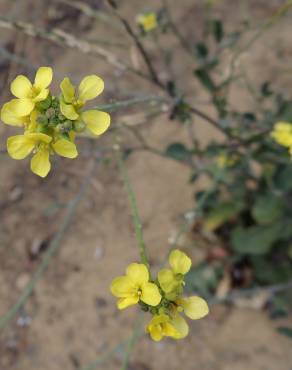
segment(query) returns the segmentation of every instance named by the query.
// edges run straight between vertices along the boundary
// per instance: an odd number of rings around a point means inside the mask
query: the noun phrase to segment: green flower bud
[[[56,129],[57,132],[61,133],[65,133],[66,131],[66,129],[63,123],[59,124],[57,124]]]
[[[37,126],[36,131],[38,133],[42,133],[47,134],[48,130],[47,126],[43,125],[42,126],[41,124]]]
[[[36,103],[36,108],[39,110],[47,110],[51,105],[52,99],[50,95],[48,95],[48,97],[44,100],[40,102]]]
[[[66,130],[68,131],[72,130],[73,125],[72,122],[73,121],[67,120],[63,122],[63,124]]]
[[[58,108],[59,106],[59,101],[55,96],[52,100],[51,106],[54,108]]]
[[[81,132],[85,130],[86,126],[87,125],[83,122],[81,121],[75,121],[74,124],[74,130],[77,132]]]
[[[47,125],[48,123],[48,117],[45,115],[39,115],[37,118],[37,122],[42,125]]]
[[[53,117],[55,115],[55,111],[54,108],[50,107],[50,108],[46,110],[46,116],[49,118]]]

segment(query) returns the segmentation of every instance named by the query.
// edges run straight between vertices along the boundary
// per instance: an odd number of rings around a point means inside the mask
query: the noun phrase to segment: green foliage
[[[244,227],[239,226],[234,229],[231,234],[231,245],[234,250],[238,253],[243,254],[249,254],[253,255],[264,254],[268,253],[271,249],[274,243],[277,239],[281,238],[281,231],[282,229],[281,224],[274,224],[269,226],[263,225],[257,225],[244,228]]]
[[[292,328],[290,327],[278,327],[277,330],[280,334],[284,335],[289,338],[292,339]]]
[[[176,160],[181,161],[186,161],[190,159],[192,154],[185,146],[184,144],[177,142],[178,143],[173,143],[168,146],[165,151],[165,154],[170,157]]]
[[[260,224],[267,224],[272,223],[278,220],[284,213],[284,208],[283,199],[272,194],[268,194],[263,196],[259,196],[256,200],[254,205],[252,208],[252,214],[256,222]]]

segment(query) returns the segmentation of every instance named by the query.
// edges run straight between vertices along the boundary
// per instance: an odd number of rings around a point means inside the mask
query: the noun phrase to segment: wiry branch
[[[115,15],[120,21],[124,27],[127,33],[133,41],[140,53],[147,67],[152,80],[156,85],[164,89],[164,86],[160,80],[157,74],[155,69],[152,64],[150,57],[147,52],[142,43],[139,39],[135,32],[133,30],[129,23],[117,10],[114,1],[110,0],[106,0],[106,1],[112,10]]]
[[[111,53],[99,46],[94,43],[89,42],[78,38],[69,33],[57,28],[47,29],[40,28],[30,23],[15,20],[11,20],[4,17],[0,15],[0,27],[12,30],[18,30],[30,36],[35,37],[39,37],[50,41],[56,44],[61,46],[65,46],[76,49],[85,54],[101,57],[103,59],[113,66],[121,70],[129,71],[149,81],[149,76],[141,72],[126,64],[117,58]]]

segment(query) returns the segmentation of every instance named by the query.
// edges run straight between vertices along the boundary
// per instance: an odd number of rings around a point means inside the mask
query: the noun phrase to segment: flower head
[[[181,339],[187,336],[189,330],[188,325],[185,320],[181,316],[177,315],[176,317],[172,318],[166,314],[161,314],[159,315],[154,315],[149,323],[146,328],[146,332],[148,332],[154,341],[159,341],[165,337],[171,337],[175,339]]]
[[[134,305],[141,301],[148,305],[152,306],[156,306],[160,303],[161,299],[161,295],[157,286],[153,283],[149,281],[149,273],[148,268],[144,264],[132,263],[127,267],[125,276],[121,276],[114,279],[111,285],[111,291],[113,295],[119,298],[117,305],[119,309],[123,309],[129,306]]]
[[[138,24],[141,28],[142,32],[146,33],[151,31],[157,28],[158,25],[157,14],[153,12],[147,12],[149,13],[139,14],[137,17],[137,22]]]
[[[17,76],[13,81],[10,86],[12,94],[17,98],[13,105],[12,111],[17,117],[21,117],[26,116],[30,114],[34,108],[36,103],[42,101],[46,99],[49,93],[48,87],[52,81],[53,73],[51,67],[40,67],[37,71],[35,77],[33,85],[30,81],[26,76],[22,75]]]
[[[280,122],[276,123],[272,132],[271,133],[271,137],[280,145],[289,148],[289,149],[292,156],[292,125],[291,123],[283,122]]]
[[[184,253],[177,249],[171,252],[169,258],[169,263],[172,269],[163,269],[159,271],[158,276],[158,280],[160,285],[162,289],[165,293],[170,294],[175,291],[175,294],[181,290],[184,283],[184,275],[190,270],[191,266],[191,261],[189,257]]]
[[[46,177],[51,167],[49,156],[55,152],[61,156],[69,158],[74,158],[78,155],[76,145],[64,139],[59,139],[54,142],[51,136],[41,133],[31,133],[27,132],[24,134],[9,137],[7,141],[7,149],[9,154],[13,159],[20,160],[26,158],[32,151],[34,154],[31,160],[31,170],[33,172],[41,177]]]
[[[61,83],[60,86],[62,92],[62,96],[60,104],[60,108],[63,115],[68,119],[74,122],[77,127],[85,128],[85,127],[95,135],[98,136],[105,132],[108,128],[110,124],[110,117],[108,113],[96,110],[80,111],[86,102],[95,98],[102,93],[104,87],[104,83],[102,79],[95,75],[91,75],[84,78],[81,82],[78,88],[78,94],[76,93],[74,85],[71,83],[70,79],[66,77]]]
[[[182,314],[193,320],[200,319],[207,315],[209,311],[208,306],[206,301],[198,296],[186,297],[183,296],[184,276],[189,270],[191,266],[191,261],[189,257],[180,250],[176,249],[170,253],[169,260],[171,269],[164,269],[158,272],[158,278],[153,282],[149,281],[149,272],[147,267],[143,264],[133,263],[129,265],[126,271],[126,275],[116,278],[111,285],[111,291],[113,295],[119,298],[118,307],[120,309],[139,303],[143,311],[148,311],[152,317],[146,328],[146,332],[150,334],[151,338],[155,341],[159,341],[165,337],[170,337],[174,339],[181,339],[187,336],[189,331],[188,325]]]
[[[75,89],[68,78],[64,79],[61,85],[62,92],[61,97],[52,96],[48,88],[52,80],[53,73],[51,67],[40,67],[37,71],[33,85],[24,75],[17,76],[11,84],[11,91],[16,98],[4,104],[1,110],[1,120],[6,124],[23,128],[23,134],[10,137],[7,142],[7,149],[10,156],[15,159],[23,159],[33,152],[33,156],[31,160],[31,170],[36,174],[42,177],[47,175],[51,167],[50,156],[56,154],[68,158],[74,158],[78,155],[75,143],[75,136],[86,127],[96,135],[100,135],[108,129],[110,122],[110,117],[107,113],[95,110],[89,110],[84,112],[81,110],[87,100],[93,99],[103,91],[104,83],[100,78],[94,75],[85,77],[81,82],[78,89],[78,97],[75,97]]]

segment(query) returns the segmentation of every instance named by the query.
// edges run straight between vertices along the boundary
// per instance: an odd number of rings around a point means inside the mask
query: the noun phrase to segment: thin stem
[[[67,207],[67,211],[64,219],[57,233],[53,239],[41,263],[37,269],[35,273],[20,296],[17,301],[7,313],[0,318],[0,330],[4,329],[11,320],[16,316],[19,311],[25,304],[32,293],[34,289],[48,267],[53,257],[54,257],[60,246],[65,233],[70,225],[77,207],[85,194],[89,186],[94,170],[96,162],[92,161],[89,167],[88,173],[85,179],[82,184],[78,193],[73,200],[69,203]]]
[[[122,365],[121,370],[127,370],[129,365],[130,357],[131,354],[137,341],[141,335],[141,325],[143,321],[143,315],[140,314],[138,319],[134,327],[132,336],[131,337],[128,342],[128,344],[124,359]]]
[[[25,34],[36,38],[39,37],[46,39],[58,45],[76,49],[85,54],[97,56],[105,60],[114,67],[131,72],[136,75],[148,81],[152,81],[149,76],[125,63],[119,59],[109,51],[94,43],[86,41],[87,40],[80,39],[69,33],[57,28],[53,28],[49,30],[37,27],[31,23],[24,22],[16,20],[9,19],[3,16],[0,16],[0,27],[13,30],[17,30],[21,31]]]
[[[111,112],[115,111],[119,109],[126,108],[142,103],[166,103],[170,100],[166,98],[158,96],[148,96],[144,97],[139,97],[127,100],[121,101],[117,101],[109,104],[101,105],[95,107],[92,109],[104,110],[110,112]]]
[[[120,21],[124,27],[127,33],[133,41],[140,53],[148,69],[148,71],[151,77],[151,80],[158,86],[164,90],[164,86],[160,80],[153,65],[152,64],[151,59],[139,38],[138,37],[133,30],[126,18],[125,18],[117,11],[116,4],[111,0],[106,0],[108,4],[111,8],[113,12]]]
[[[146,251],[146,246],[144,241],[142,229],[142,225],[139,214],[135,195],[131,185],[126,167],[123,159],[122,154],[118,145],[115,146],[118,167],[123,181],[127,191],[131,209],[132,213],[135,230],[135,233],[138,244],[140,255],[141,260],[148,268],[149,262]]]

